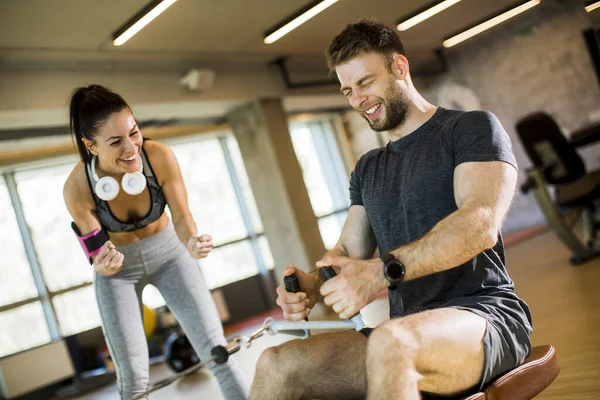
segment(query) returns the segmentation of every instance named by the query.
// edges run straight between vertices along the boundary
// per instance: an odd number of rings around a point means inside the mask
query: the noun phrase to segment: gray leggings
[[[186,333],[193,347],[201,359],[209,359],[211,349],[217,345],[226,343],[220,319],[211,295],[206,286],[203,275],[196,261],[188,253],[176,234],[171,222],[161,232],[135,243],[117,246],[117,250],[125,255],[121,272],[108,277],[96,273],[94,279],[95,292],[107,345],[117,371],[117,383],[121,399],[126,399],[149,389],[149,351],[144,331],[141,309],[141,294],[146,284],[150,283],[158,288],[170,309]],[[233,355],[227,363],[211,367],[225,399],[244,399],[248,397],[249,388]]]

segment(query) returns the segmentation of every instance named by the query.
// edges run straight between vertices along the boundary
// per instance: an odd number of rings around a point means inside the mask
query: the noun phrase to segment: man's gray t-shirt
[[[431,118],[412,133],[381,148],[370,151],[361,157],[351,175],[350,186],[351,206],[358,205],[364,206],[381,254],[422,238],[440,221],[457,210],[454,189],[454,170],[460,163],[471,162],[502,161],[517,167],[508,135],[492,113],[481,111],[465,112],[445,109],[440,106]],[[516,343],[510,346],[524,346],[521,353],[527,355],[530,345],[528,337],[531,331],[531,317],[528,307],[514,292],[514,285],[505,268],[504,247],[501,234],[495,247],[481,253],[466,263],[448,270],[405,282],[389,292],[391,319],[434,308],[449,307],[464,308],[502,324],[502,330]]]

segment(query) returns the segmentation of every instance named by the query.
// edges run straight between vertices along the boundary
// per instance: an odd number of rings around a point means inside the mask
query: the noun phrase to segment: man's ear
[[[406,57],[400,54],[396,54],[393,58],[391,67],[393,72],[397,79],[407,79],[409,72],[409,65],[408,61]]]

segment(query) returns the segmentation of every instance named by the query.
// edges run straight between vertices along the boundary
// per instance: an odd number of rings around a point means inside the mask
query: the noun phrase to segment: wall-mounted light
[[[404,18],[397,26],[397,30],[401,31],[405,31],[418,24],[428,19],[446,9],[456,4],[462,0],[442,0],[440,1],[436,1],[419,10],[411,15]]]
[[[124,44],[142,29],[178,0],[155,0],[150,3],[140,11],[113,34],[113,42],[114,46],[120,46]]]
[[[339,0],[320,0],[312,2],[294,14],[285,21],[279,24],[265,33],[264,42],[266,44],[271,44],[298,27],[329,7],[337,2]]]
[[[596,9],[600,8],[600,1],[588,1],[586,4],[585,8],[586,12],[590,12]]]
[[[462,32],[443,41],[443,46],[447,48],[454,46],[472,37],[506,21],[511,18],[540,4],[540,0],[531,0],[523,2],[520,5],[503,12],[497,15]]]

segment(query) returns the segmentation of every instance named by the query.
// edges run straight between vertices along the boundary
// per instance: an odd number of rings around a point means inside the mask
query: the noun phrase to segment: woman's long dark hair
[[[102,86],[94,84],[86,87],[79,87],[74,91],[70,101],[70,128],[72,136],[75,141],[81,160],[85,163],[91,162],[91,155],[83,143],[82,137],[92,141],[97,134],[98,130],[109,118],[113,113],[117,113],[125,109],[130,107],[121,96]]]

